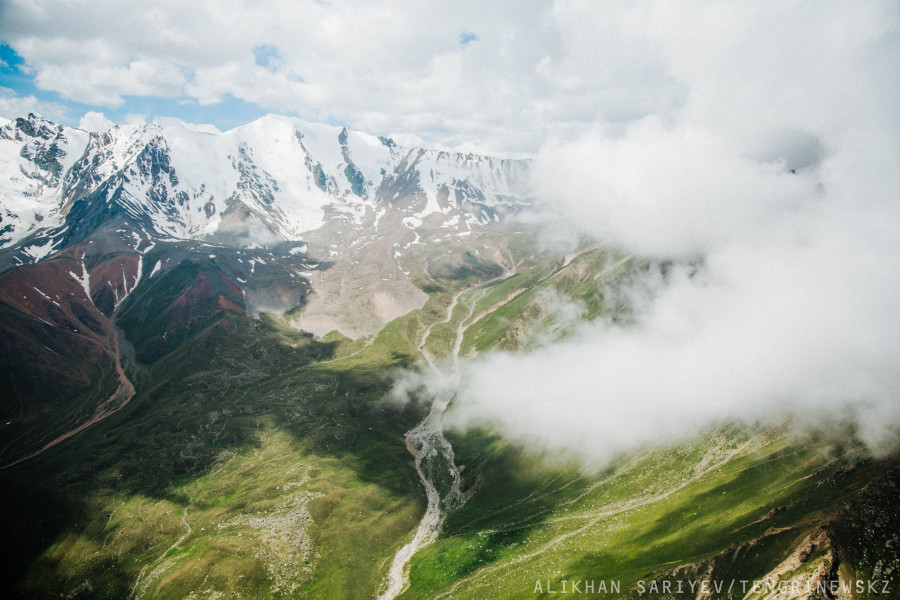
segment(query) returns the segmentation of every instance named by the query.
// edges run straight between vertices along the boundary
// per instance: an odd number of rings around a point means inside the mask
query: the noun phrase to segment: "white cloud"
[[[35,113],[56,121],[67,119],[69,111],[67,107],[57,103],[40,101],[34,95],[20,96],[13,90],[0,86],[0,114],[9,119],[24,116],[30,113]]]
[[[147,3],[102,1],[45,5],[17,0],[6,3],[0,33],[35,70],[38,85],[74,100],[112,108],[119,107],[128,94],[192,99],[203,104],[219,102],[226,93],[277,112],[296,112],[311,120],[337,119],[376,133],[406,130],[453,147],[477,139],[497,151],[533,150],[547,131],[576,129],[600,117],[619,121],[678,108],[685,93],[681,85],[666,74],[658,53],[639,24],[642,7],[594,6],[569,2],[474,1],[427,3],[393,0],[333,4],[276,0],[231,3],[226,11],[217,5],[168,1]],[[264,48],[278,59],[258,64],[259,48]]]
[[[78,127],[83,130],[91,132],[100,132],[107,131],[116,124],[109,119],[102,113],[91,111],[83,116],[80,121]]]
[[[816,183],[812,177],[791,175],[780,162],[766,164],[741,156],[730,141],[708,131],[687,126],[666,129],[656,117],[647,117],[628,128],[624,136],[612,138],[599,128],[574,142],[549,142],[538,154],[534,175],[537,195],[564,208],[567,220],[587,228],[589,232],[644,254],[686,258],[700,255],[743,234],[753,235],[761,227],[776,224],[816,197]]]
[[[214,126],[209,124],[199,124],[186,122],[180,119],[169,117],[157,117],[152,121],[156,124],[166,127],[173,127],[205,133],[210,133],[215,134],[222,132]]]
[[[338,3],[274,0],[232,2],[227,9],[208,3],[104,1],[43,4],[14,0],[4,4],[0,33],[35,71],[38,86],[77,101],[115,108],[129,95],[162,96],[215,104],[227,93],[271,110],[322,120],[334,118],[371,132],[408,131],[453,147],[477,138],[496,151],[534,150],[546,134],[578,133],[595,122],[627,123],[653,114],[666,123],[688,109],[751,141],[763,130],[736,117],[753,110],[772,129],[789,123],[805,132],[829,117],[799,94],[783,94],[762,114],[755,103],[790,79],[799,91],[812,88],[877,111],[847,65],[890,60],[891,50],[868,45],[859,56],[858,40],[883,38],[896,24],[896,7],[887,1],[866,3],[863,7],[833,2],[818,3],[815,9],[797,1],[729,4],[701,1],[673,4],[653,2],[587,3],[574,0],[424,3],[401,0]],[[261,47],[273,58],[258,64]],[[846,77],[833,78],[836,69]]]
[[[138,113],[129,113],[125,115],[124,120],[125,124],[132,125],[143,125],[148,123],[148,119],[146,115]]]
[[[688,436],[717,421],[734,420],[778,422],[790,414],[812,426],[853,415],[862,423],[862,435],[876,447],[896,435],[900,420],[900,320],[894,304],[900,290],[900,223],[883,207],[835,203],[790,217],[790,223],[770,230],[758,228],[708,253],[704,270],[694,278],[678,271],[669,285],[659,287],[636,326],[624,328],[604,322],[581,326],[574,339],[528,354],[489,355],[468,365],[455,414],[458,423],[484,419],[498,422],[512,435],[583,451],[589,457],[602,459],[631,446]]]
[[[493,354],[469,364],[454,416],[458,423],[487,419],[501,424],[509,434],[576,449],[601,460],[626,447],[689,435],[723,419],[778,421],[791,414],[799,423],[818,425],[829,419],[858,422],[862,437],[879,449],[896,442],[900,424],[900,314],[895,307],[900,291],[900,132],[896,99],[900,90],[900,39],[896,5],[817,4],[816,14],[806,14],[805,4],[788,2],[775,5],[694,4],[694,11],[661,4],[648,8],[647,28],[668,71],[687,91],[681,109],[663,110],[623,125],[603,120],[579,136],[559,136],[540,151],[535,168],[536,190],[558,216],[559,226],[611,241],[641,255],[704,258],[704,268],[694,278],[680,271],[644,305],[638,325],[625,328],[606,323],[582,325],[573,339],[530,354]]]
[[[181,95],[184,79],[183,75],[176,66],[156,61],[131,61],[124,66],[106,66],[85,64],[47,65],[38,70],[35,81],[39,88],[58,91],[66,98],[89,104],[117,108],[125,103],[124,95],[176,97]]]

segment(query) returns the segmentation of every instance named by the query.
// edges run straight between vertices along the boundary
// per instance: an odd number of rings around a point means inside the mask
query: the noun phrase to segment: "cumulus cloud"
[[[101,132],[106,131],[113,127],[115,123],[109,119],[102,113],[94,111],[88,111],[81,119],[78,126],[80,129],[91,132]]]
[[[175,127],[203,133],[217,134],[222,132],[212,124],[205,124],[192,123],[172,117],[157,117],[152,121],[156,124],[166,127]]]
[[[535,188],[562,225],[644,256],[703,260],[699,274],[680,269],[641,306],[637,323],[626,328],[603,322],[581,325],[572,339],[528,354],[494,354],[469,363],[454,415],[458,425],[485,419],[500,424],[509,434],[581,450],[599,460],[627,447],[690,435],[713,423],[730,420],[777,422],[789,416],[802,423],[855,422],[872,448],[884,449],[896,443],[900,422],[900,315],[895,306],[900,290],[900,133],[897,108],[900,40],[896,7],[875,3],[862,8],[830,3],[808,16],[803,5],[791,2],[761,7],[701,3],[686,13],[654,9],[649,29],[669,72],[685,90],[685,104],[675,112],[655,112],[624,124],[599,121],[582,135],[548,141],[535,160]]]
[[[10,119],[32,113],[39,114],[53,120],[59,120],[67,118],[69,114],[68,108],[58,103],[41,101],[32,95],[22,96],[16,94],[14,90],[0,86],[0,115]]]
[[[816,195],[815,179],[790,173],[780,161],[762,163],[742,156],[724,139],[709,131],[689,126],[666,127],[655,117],[648,117],[629,127],[622,137],[609,137],[603,130],[594,130],[575,142],[549,142],[538,154],[535,170],[535,191],[539,197],[565,210],[565,219],[615,243],[646,254],[684,258],[699,255],[745,234],[753,235],[760,228],[787,218]]]
[[[160,96],[209,105],[231,96],[276,112],[295,113],[312,120],[339,120],[371,132],[408,131],[453,147],[467,142],[496,151],[533,151],[547,131],[576,130],[600,117],[618,122],[675,109],[683,102],[684,88],[667,73],[652,43],[646,44],[642,13],[647,7],[597,6],[574,2],[504,1],[487,3],[475,1],[425,3],[396,0],[338,3],[272,1],[231,3],[227,10],[210,3],[99,1],[46,4],[12,0],[0,7],[0,34],[27,62],[40,89],[56,91],[68,99],[114,109],[133,96]]]
[[[761,112],[755,100],[789,80],[800,90],[814,88],[829,97],[855,101],[876,114],[882,107],[858,92],[861,81],[850,69],[856,62],[890,62],[890,30],[896,20],[896,6],[886,0],[858,6],[834,2],[817,3],[816,7],[794,0],[725,6],[709,1],[601,3],[504,0],[488,3],[473,0],[422,3],[404,0],[334,3],[276,0],[232,2],[227,9],[212,3],[112,1],[46,3],[11,0],[0,5],[0,36],[24,58],[39,88],[58,92],[65,98],[110,109],[122,106],[130,96],[166,97],[208,106],[231,96],[276,112],[296,114],[312,120],[338,120],[374,133],[405,130],[452,147],[467,143],[501,152],[534,151],[546,135],[577,134],[599,121],[613,128],[654,114],[666,123],[690,111],[749,144],[766,145],[758,137],[787,123],[807,132],[829,117],[814,103],[796,114],[805,97],[788,90]],[[744,45],[723,54],[721,49],[735,39]],[[741,118],[748,111],[756,114],[753,124]],[[863,38],[872,42],[866,49],[857,44]],[[850,77],[832,77],[836,69]]]

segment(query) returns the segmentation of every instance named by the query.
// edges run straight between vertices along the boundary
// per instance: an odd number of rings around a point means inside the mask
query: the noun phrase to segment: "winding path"
[[[189,503],[184,507],[181,519],[186,528],[186,532],[180,537],[156,559],[152,562],[142,567],[134,584],[129,599],[139,599],[143,597],[154,582],[159,579],[164,572],[168,567],[165,563],[166,557],[184,541],[193,531],[192,527],[187,520],[187,515],[188,509],[193,502],[193,498],[189,496]],[[148,575],[147,570],[152,568]]]
[[[114,368],[117,374],[118,384],[116,389],[96,410],[95,414],[88,420],[69,430],[43,445],[41,448],[10,463],[0,466],[0,470],[7,469],[37,456],[49,449],[81,432],[91,426],[105,419],[125,406],[135,394],[135,389],[132,383],[128,378],[121,363],[118,334],[113,326],[111,321],[111,330],[110,337],[112,349],[103,349],[114,362]]]

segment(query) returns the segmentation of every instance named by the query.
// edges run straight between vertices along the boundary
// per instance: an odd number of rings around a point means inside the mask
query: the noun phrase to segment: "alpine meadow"
[[[891,1],[490,2],[173,2],[8,0],[0,6],[0,596],[27,599],[372,599],[883,600],[900,598],[900,65],[900,6]]]

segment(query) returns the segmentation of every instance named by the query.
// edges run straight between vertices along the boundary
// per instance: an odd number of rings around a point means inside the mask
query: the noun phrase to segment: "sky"
[[[575,136],[599,123],[612,132],[651,115],[669,124],[696,110],[740,128],[740,112],[783,82],[793,80],[799,90],[819,85],[828,94],[851,95],[854,79],[828,82],[814,79],[830,75],[820,67],[808,72],[809,64],[825,65],[819,47],[843,63],[856,58],[843,51],[865,40],[896,46],[897,3],[883,0],[861,3],[798,0],[729,3],[689,0],[685,2],[593,2],[573,0],[422,1],[396,0],[329,2],[320,0],[136,1],[126,0],[5,0],[0,3],[0,114],[10,117],[32,109],[69,125],[77,125],[86,113],[98,113],[117,123],[168,117],[230,129],[271,112],[350,127],[376,134],[411,134],[451,147],[501,153],[535,153],[549,137]],[[772,123],[789,120],[792,98],[781,98],[769,108]],[[727,90],[736,104],[727,107],[718,101]],[[762,36],[754,40],[745,35],[751,29]],[[778,44],[790,38],[789,49]]]
[[[522,0],[430,2],[391,0],[333,2],[293,0],[207,2],[102,0],[54,2],[34,0],[4,0],[0,5],[0,112],[11,116],[31,109],[73,126],[91,111],[118,123],[167,117],[229,129],[271,112],[347,126],[375,134],[410,133],[449,147],[515,154],[536,152],[547,135],[578,131],[594,122],[626,123],[650,114],[673,114],[683,107],[689,88],[669,66],[659,29],[668,17],[665,4]]]
[[[649,279],[634,295],[640,321],[627,329],[602,321],[576,325],[573,338],[532,353],[497,353],[467,362],[463,387],[453,412],[456,425],[491,420],[511,435],[568,447],[600,461],[625,447],[688,435],[721,420],[853,420],[874,449],[893,443],[900,417],[900,162],[900,4],[893,0],[854,2],[826,0],[630,2],[549,1],[349,2],[278,0],[211,2],[94,0],[58,2],[6,0],[0,4],[0,115],[13,116],[33,110],[68,124],[99,130],[113,123],[174,118],[227,130],[272,111],[384,135],[403,134],[461,150],[533,156],[533,185],[548,228],[569,236],[580,233],[643,257],[704,263],[694,278],[678,268],[667,283]]]

